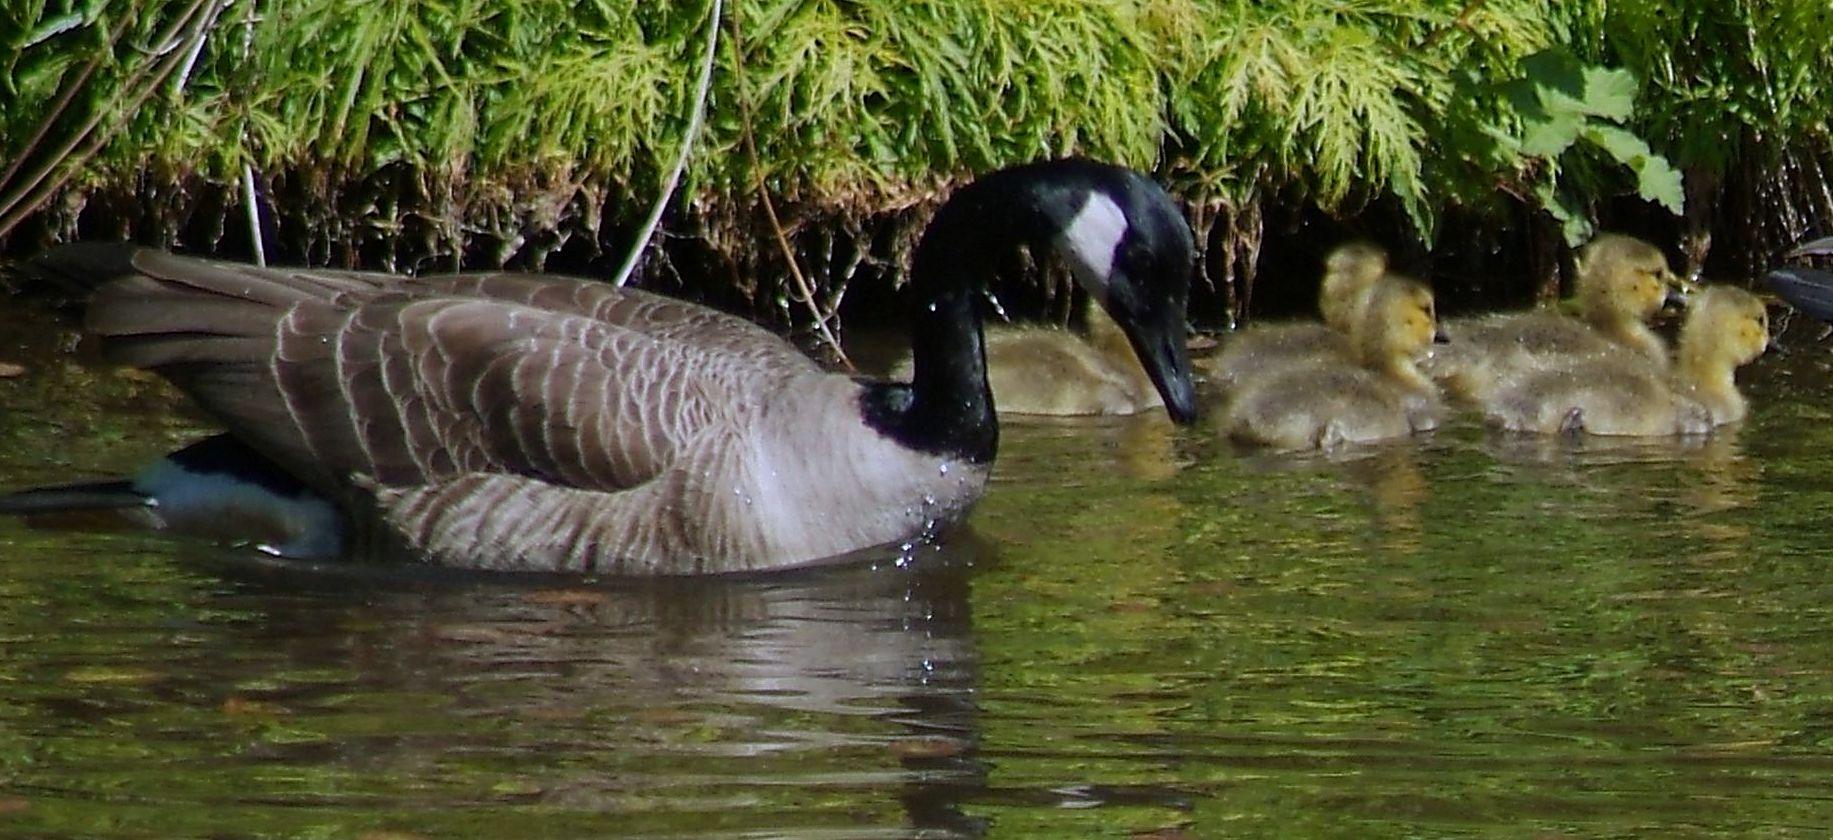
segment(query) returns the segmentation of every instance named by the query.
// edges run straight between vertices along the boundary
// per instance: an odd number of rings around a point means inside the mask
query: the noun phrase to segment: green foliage
[[[1273,196],[1349,216],[1378,201],[1399,208],[1427,242],[1447,207],[1500,215],[1522,204],[1551,213],[1574,238],[1588,227],[1600,199],[1631,192],[1679,213],[1682,172],[1722,173],[1754,137],[1825,137],[1833,63],[1823,0],[1744,4],[1716,0],[1549,3],[1539,0],[736,0],[727,7],[706,132],[689,176],[695,207],[713,219],[739,219],[755,204],[757,183],[800,207],[799,217],[872,214],[918,202],[969,172],[1041,156],[1080,153],[1152,168],[1203,198],[1239,204]],[[325,214],[374,213],[376,218],[318,221],[332,228],[400,225],[389,213],[439,217],[457,249],[471,230],[514,241],[573,223],[595,230],[599,204],[621,219],[641,212],[682,134],[709,3],[528,0],[260,0],[218,8],[216,0],[0,0],[0,103],[0,157],[54,163],[59,141],[93,120],[112,138],[91,156],[70,152],[66,195],[129,194],[146,183],[232,185],[244,166],[334,195],[396,170],[411,174],[409,194],[326,203]],[[195,67],[163,78],[145,72],[196,9],[219,9]],[[49,102],[73,88],[78,95],[42,141],[29,147]],[[573,206],[572,215],[528,209]]]
[[[1684,193],[1680,173],[1638,136],[1619,125],[1633,118],[1637,81],[1628,71],[1585,65],[1566,48],[1554,47],[1535,54],[1522,61],[1522,76],[1498,86],[1520,130],[1518,138],[1497,130],[1491,135],[1518,154],[1544,161],[1544,177],[1533,185],[1548,211],[1561,223],[1568,244],[1578,246],[1593,235],[1593,226],[1577,200],[1559,185],[1560,160],[1581,141],[1635,173],[1637,194],[1678,214],[1683,211]]]

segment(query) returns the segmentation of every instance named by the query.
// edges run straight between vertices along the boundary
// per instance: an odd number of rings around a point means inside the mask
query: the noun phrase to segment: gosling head
[[[1388,271],[1387,253],[1378,246],[1365,242],[1351,242],[1334,249],[1325,260],[1325,268],[1319,292],[1319,308],[1323,321],[1332,328],[1346,334],[1353,331],[1356,318],[1366,304],[1371,290],[1377,280]]]
[[[1357,324],[1355,342],[1365,365],[1372,367],[1402,367],[1409,369],[1423,357],[1440,337],[1433,294],[1429,288],[1419,281],[1391,274],[1382,277],[1372,286],[1366,307]]]
[[[1586,245],[1579,255],[1577,271],[1577,293],[1582,311],[1589,320],[1609,322],[1642,322],[1653,318],[1667,301],[1679,278],[1671,271],[1664,254],[1655,246],[1636,238],[1618,234],[1602,234]]]
[[[1727,286],[1710,286],[1701,290],[1692,300],[1679,339],[1683,355],[1693,364],[1733,368],[1752,362],[1767,349],[1770,338],[1766,306],[1758,297],[1744,290]]]

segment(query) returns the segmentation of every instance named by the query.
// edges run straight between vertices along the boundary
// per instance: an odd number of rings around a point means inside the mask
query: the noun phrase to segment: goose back
[[[742,319],[649,293],[567,278],[488,272],[419,279],[353,272],[255,268],[123,247],[106,256],[117,276],[94,295],[87,318],[111,359],[165,373],[251,445],[325,495],[373,518],[358,524],[374,552],[404,547],[444,565],[673,574],[735,569],[788,557],[817,559],[946,522],[963,511],[984,485],[985,469],[901,448],[860,421],[861,385],[827,372],[769,332]],[[84,248],[62,266],[74,272],[100,255]],[[887,505],[887,499],[932,499],[925,505]]]

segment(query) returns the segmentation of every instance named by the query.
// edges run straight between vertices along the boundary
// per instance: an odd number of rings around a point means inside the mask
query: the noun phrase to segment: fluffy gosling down
[[[1068,330],[1046,327],[989,328],[985,335],[987,374],[997,414],[1058,416],[1133,415],[1164,407],[1163,400],[1119,325],[1091,298],[1086,298],[1081,311],[1087,332],[1086,339]],[[908,380],[913,372],[910,356],[903,357],[890,373],[893,380]]]
[[[1548,368],[1569,364],[1572,358],[1614,355],[1626,348],[1641,362],[1661,369],[1667,365],[1668,349],[1647,323],[1662,310],[1678,281],[1660,250],[1641,240],[1617,234],[1603,234],[1588,243],[1579,255],[1575,295],[1579,317],[1573,318],[1550,310],[1456,319],[1446,325],[1452,343],[1428,363],[1427,370],[1453,397],[1485,407],[1510,386],[1512,380]]]
[[[1356,242],[1338,247],[1327,256],[1319,290],[1319,307],[1322,323],[1303,322],[1250,327],[1228,341],[1221,352],[1210,361],[1206,368],[1212,382],[1222,389],[1232,389],[1290,366],[1315,363],[1324,359],[1353,359],[1350,337],[1356,322],[1365,308],[1376,281],[1388,272],[1387,252],[1370,243]]]
[[[1710,287],[1700,292],[1692,301],[1678,341],[1677,357],[1671,372],[1611,357],[1576,358],[1564,365],[1543,370],[1521,379],[1499,395],[1486,417],[1491,424],[1508,430],[1543,434],[1580,433],[1608,436],[1664,436],[1704,434],[1719,426],[1743,420],[1749,404],[1735,385],[1735,369],[1761,356],[1769,342],[1768,318],[1763,302],[1749,292],[1729,287]]]
[[[1351,337],[1356,359],[1326,359],[1316,364],[1294,366],[1240,388],[1221,414],[1222,430],[1230,437],[1248,443],[1290,450],[1333,447],[1402,437],[1437,427],[1444,411],[1435,385],[1419,370],[1418,363],[1442,337],[1437,328],[1433,295],[1424,284],[1388,274],[1375,283]]]

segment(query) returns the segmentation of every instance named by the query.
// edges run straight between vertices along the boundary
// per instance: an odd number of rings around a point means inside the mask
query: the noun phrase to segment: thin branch
[[[661,190],[638,236],[612,281],[613,285],[621,287],[629,281],[641,256],[647,249],[654,236],[666,207],[674,193],[684,172],[693,146],[702,126],[714,62],[723,6],[722,0],[712,0],[707,29],[706,47],[689,122],[671,171]]]
[[[111,53],[123,34],[130,17],[124,15],[109,36],[103,47],[64,88],[34,132],[0,175],[0,187],[5,187],[28,159],[61,117],[71,102],[100,64],[104,52]],[[0,207],[9,206],[4,202],[0,202]]]
[[[828,315],[822,312],[810,283],[799,267],[794,249],[789,241],[766,187],[762,168],[755,144],[750,104],[742,81],[744,74],[742,39],[736,13],[730,21],[734,31],[730,40],[734,56],[734,68],[740,80],[734,85],[740,112],[743,144],[754,179],[754,186],[798,293],[814,319],[814,326],[821,339],[833,353],[837,362],[850,371],[858,370],[827,325]]]
[[[245,155],[242,172],[242,184],[246,218],[254,257],[257,265],[266,266],[264,241],[258,193],[252,164]],[[257,0],[246,0],[241,49],[241,60],[246,63],[251,57],[254,27],[257,17]],[[248,123],[244,122],[242,134],[242,141],[245,151],[248,144]]]
[[[207,38],[195,38],[187,51],[184,62],[172,84],[172,96],[178,97],[187,85],[191,74],[206,42]],[[203,25],[206,32],[214,28],[218,17],[234,0],[224,0],[220,3],[213,4]]]
[[[258,266],[266,266],[263,231],[252,164],[244,162],[241,179],[245,213],[255,261]]]
[[[101,108],[16,191],[13,196],[0,203],[0,237],[4,237],[16,226],[51,199],[74,175],[77,169],[118,133],[147,100],[178,66],[180,54],[168,50],[150,71],[142,67],[122,82],[122,89],[138,89],[126,106],[117,111],[111,107]],[[186,40],[201,39],[208,35],[208,27],[200,24],[187,34]],[[227,0],[211,0],[212,13],[201,20],[204,24],[212,20]],[[105,116],[114,113],[114,120],[101,132],[94,131]],[[199,0],[184,16],[190,21],[205,0]],[[56,177],[46,181],[55,172]]]

